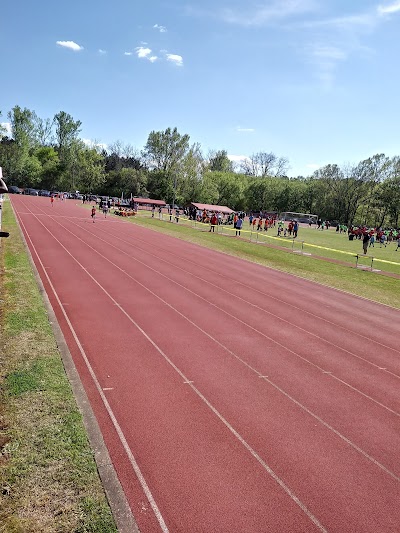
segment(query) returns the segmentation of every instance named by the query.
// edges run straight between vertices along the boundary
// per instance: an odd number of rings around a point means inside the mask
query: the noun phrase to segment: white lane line
[[[101,238],[96,236],[97,239],[106,243],[131,259],[142,265],[181,288],[192,295],[200,299],[220,312],[237,321],[271,342],[320,371],[324,372],[323,368],[271,337],[234,315],[207,299],[147,264]],[[348,388],[396,416],[400,418],[400,413],[394,410],[382,403],[330,372],[325,372],[331,377]],[[127,272],[88,244],[67,228],[57,222],[62,227],[94,251],[113,265],[119,270],[144,288],[163,302],[166,303],[164,300],[127,273]],[[379,368],[376,364],[369,363],[375,367]],[[91,232],[84,230],[91,235]],[[79,229],[85,229],[78,226]],[[176,310],[175,308],[171,306],[172,309]],[[400,377],[395,374],[393,376]]]
[[[379,341],[327,319],[322,316],[313,313],[305,308],[298,307],[294,304],[273,296],[258,289],[226,275],[211,268],[207,269],[218,276],[243,287],[258,293],[265,297],[273,300],[309,315],[319,321],[328,323],[349,333],[353,334],[361,338],[365,341],[372,342],[400,354],[400,350],[386,345]],[[365,297],[348,292],[344,290],[329,286],[320,282],[312,281],[308,279],[282,270],[276,269],[254,262],[254,264],[264,268],[279,272],[295,278],[295,279],[317,285],[352,297],[370,302],[379,306],[383,306],[393,310],[398,311],[398,309],[390,305],[381,303]],[[183,256],[176,256],[171,251],[166,248],[157,247],[159,250],[181,260],[192,264],[197,267],[198,265],[196,262]],[[132,243],[121,238],[109,232],[105,232],[113,238],[119,240],[125,244],[133,245]],[[135,235],[135,242],[138,241],[148,245],[147,241]],[[231,257],[237,257],[221,251],[216,252]],[[162,259],[161,257],[155,255],[153,256]],[[195,245],[201,249],[201,246]],[[169,263],[174,266],[176,264]],[[152,253],[146,251],[146,253]]]
[[[147,484],[138,464],[130,448],[123,432],[110,406],[85,352],[63,306],[57,293],[47,273],[43,268],[43,264],[38,253],[22,220],[20,219],[22,225],[45,275],[65,319],[88,369],[98,392],[108,413],[134,471],[151,506],[162,531],[166,533],[169,531],[158,507]],[[42,223],[43,226],[66,251],[66,249]]]
[[[265,380],[272,386],[300,408],[336,435],[364,457],[400,483],[400,477],[395,474],[351,441],[332,426],[330,425],[317,415],[311,411],[304,405],[291,396],[269,379],[265,377]],[[231,355],[260,377],[260,372],[223,344],[188,318],[188,317],[175,308],[168,302],[164,300],[129,274],[125,273],[125,275],[143,288],[187,321]],[[85,246],[90,248],[96,253],[119,270],[121,270],[119,266],[103,255],[73,232],[60,224],[62,228],[71,233],[74,237],[82,242]],[[67,252],[73,257],[68,250],[64,247]],[[113,298],[112,301],[116,302]],[[78,261],[74,258],[77,263]],[[119,307],[121,306],[116,303]]]
[[[138,248],[135,243],[135,249],[138,249],[144,252],[148,255],[157,259],[165,263],[173,268],[181,271],[231,296],[285,323],[313,337],[334,347],[339,350],[372,366],[375,368],[380,368],[378,365],[365,358],[350,351],[324,338],[289,321],[284,318],[273,313],[225,289],[218,285],[195,274],[175,264],[170,262],[164,258],[157,255],[142,248]],[[137,259],[119,248],[103,239],[104,242],[113,246],[118,250],[128,256]],[[400,379],[399,375],[386,369],[387,373],[399,379]],[[133,246],[132,243],[128,243],[116,236],[116,239],[120,240],[124,243]],[[112,234],[106,233],[111,236]]]
[[[322,533],[329,533],[325,528],[306,506],[300,500],[284,482],[269,466],[222,415],[188,379],[185,375],[139,325],[111,295],[69,251],[50,231],[46,226],[39,221],[53,238],[108,297],[121,311],[126,317],[140,332],[157,351],[187,383],[196,394],[209,408],[266,471],[291,499],[305,514]],[[108,410],[114,425],[117,430],[121,440],[141,483],[151,506],[152,506],[163,532],[169,532],[148,487],[135,460],[121,429],[115,417],[99,384],[92,368],[82,348],[78,338],[64,310],[62,311],[74,336],[76,342],[83,356],[101,397]],[[48,280],[60,306],[62,305],[50,280]],[[34,247],[39,262],[40,259]],[[83,241],[77,236],[79,240]]]

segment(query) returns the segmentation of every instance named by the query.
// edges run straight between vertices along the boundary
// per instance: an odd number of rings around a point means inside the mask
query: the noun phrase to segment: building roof
[[[166,202],[162,200],[158,200],[147,198],[138,198],[134,197],[132,201],[136,203],[137,204],[145,205],[143,204],[150,205],[165,206],[166,204]]]
[[[195,203],[190,204],[200,210],[212,211],[221,213],[228,214],[234,213],[234,211],[228,207],[227,206],[223,206],[207,204]]]

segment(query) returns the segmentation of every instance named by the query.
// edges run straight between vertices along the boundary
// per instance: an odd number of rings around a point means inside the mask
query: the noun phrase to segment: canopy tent
[[[166,205],[166,202],[162,200],[158,200],[147,198],[139,198],[133,197],[132,200],[135,203],[139,205],[151,205],[160,206],[162,207]]]
[[[202,211],[205,209],[206,211],[217,212],[224,214],[231,214],[235,212],[227,206],[223,206],[207,204],[195,203],[191,203],[192,207],[193,206],[197,209]]]

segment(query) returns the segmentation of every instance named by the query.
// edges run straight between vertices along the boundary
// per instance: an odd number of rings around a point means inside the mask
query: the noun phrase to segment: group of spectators
[[[351,226],[347,231],[349,239],[350,240],[358,239],[363,241],[363,253],[367,255],[368,247],[375,247],[375,243],[379,244],[380,248],[385,247],[392,242],[397,243],[396,252],[400,247],[400,229],[369,228],[365,226]]]

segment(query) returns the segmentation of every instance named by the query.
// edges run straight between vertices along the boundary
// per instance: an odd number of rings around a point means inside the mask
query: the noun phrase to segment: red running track
[[[71,201],[50,203],[47,198],[12,196],[12,202],[103,433],[111,458],[141,531],[202,532],[396,532],[400,531],[400,390],[399,311],[336,290],[194,245],[114,218],[103,219],[100,214],[93,225],[88,212]]]

